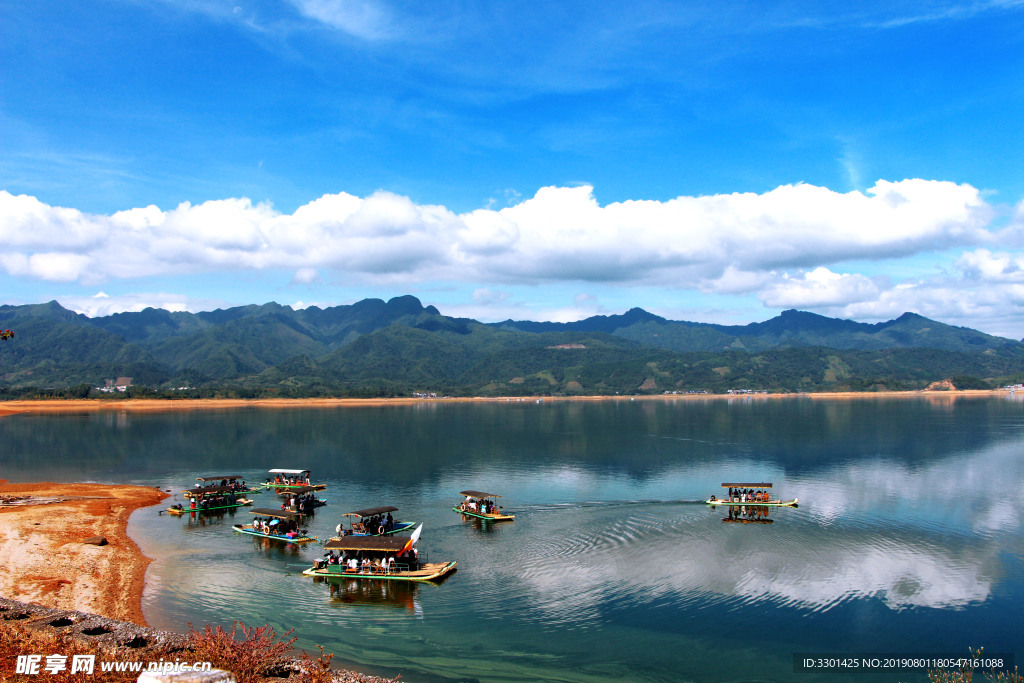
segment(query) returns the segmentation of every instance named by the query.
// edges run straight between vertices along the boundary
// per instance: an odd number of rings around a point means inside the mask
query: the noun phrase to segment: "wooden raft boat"
[[[295,489],[309,487],[315,490],[321,490],[326,489],[326,484],[315,484],[311,483],[309,478],[311,473],[309,469],[292,469],[276,468],[268,471],[268,475],[274,475],[275,481],[269,479],[261,485],[265,488],[279,490]]]
[[[365,580],[400,581],[439,581],[457,570],[457,561],[437,562],[418,561],[417,554],[413,547],[423,526],[419,526],[410,538],[390,536],[350,536],[329,541],[323,546],[330,554],[341,553],[341,563],[332,564],[325,560],[317,560],[312,567],[303,571],[303,575],[317,577],[334,577]]]
[[[747,482],[733,483],[727,482],[722,484],[723,488],[729,489],[728,497],[720,499],[713,495],[704,503],[714,506],[753,506],[776,507],[798,507],[799,498],[795,498],[791,500],[771,499],[767,490],[773,487],[772,483],[768,482],[746,483]]]
[[[451,509],[466,516],[488,521],[513,521],[516,516],[509,514],[504,514],[501,507],[487,499],[500,498],[498,494],[472,490],[460,491],[460,494],[468,498]],[[485,508],[488,512],[482,512]]]
[[[288,543],[304,543],[318,541],[318,537],[310,537],[303,531],[298,530],[298,522],[304,515],[298,512],[283,510],[276,510],[268,508],[257,508],[250,511],[255,515],[259,515],[274,518],[281,523],[271,526],[272,530],[284,526],[294,531],[296,535],[290,536],[286,533],[272,531],[268,532],[262,530],[264,525],[260,525],[255,521],[249,524],[236,524],[231,528],[236,532]]]
[[[341,517],[349,519],[349,527],[345,528],[345,519],[336,528],[337,538],[348,536],[387,536],[411,530],[416,526],[417,522],[407,522],[393,519],[390,527],[384,522],[378,521],[375,525],[372,520],[380,520],[382,515],[398,511],[398,507],[390,506],[381,506],[344,513]]]

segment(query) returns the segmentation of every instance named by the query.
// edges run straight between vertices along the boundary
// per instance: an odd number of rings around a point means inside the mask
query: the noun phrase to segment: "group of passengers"
[[[277,536],[294,539],[302,535],[297,520],[282,520],[274,518],[262,518],[256,517],[252,524],[252,530],[266,535]]]
[[[481,514],[495,514],[500,512],[500,507],[492,501],[485,499],[478,500],[468,495],[465,500],[461,503],[460,508],[463,511]]]
[[[729,500],[733,502],[749,503],[760,502],[769,502],[769,493],[765,491],[751,489],[729,488]]]
[[[243,479],[240,483],[236,480],[232,480],[222,479],[219,485],[215,484],[203,485],[202,482],[197,482],[192,490],[184,491],[186,497],[202,496],[211,493],[225,493],[229,492],[235,494],[243,493],[249,491]]]
[[[331,565],[343,565],[345,573],[368,574],[389,574],[399,571],[416,571],[419,567],[418,551],[414,547],[397,555],[379,553],[371,551],[357,551],[351,554],[344,552],[340,554],[335,550],[324,554],[324,559],[314,560],[313,569],[321,569]]]
[[[190,497],[189,502],[189,510],[205,510],[215,508],[238,505],[238,497],[234,492],[219,493],[214,495],[195,495]]]
[[[351,535],[367,535],[371,536],[388,534],[396,529],[396,523],[389,511],[386,516],[380,514],[360,519],[360,521],[353,523],[351,530],[346,530],[340,524],[335,528],[340,536]]]
[[[230,480],[226,479],[221,479],[219,486],[223,488],[228,488],[235,492],[246,491],[247,487],[244,480],[239,481],[234,479]]]
[[[310,477],[308,473],[303,477],[295,476],[283,476],[279,474],[275,475],[273,483],[285,486],[311,486]]]
[[[293,494],[289,495],[286,502],[281,505],[281,510],[289,510],[299,512],[309,512],[314,508],[325,504],[325,501],[318,499],[313,491],[302,494]]]

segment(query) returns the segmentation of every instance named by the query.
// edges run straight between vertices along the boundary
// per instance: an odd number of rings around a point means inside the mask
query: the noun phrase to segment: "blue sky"
[[[152,306],[191,311],[270,301],[296,306],[343,304],[410,293],[446,313],[489,321],[507,319],[569,320],[641,307],[672,319],[732,323],[765,320],[790,307],[873,323],[909,312],[1018,339],[1024,331],[1024,0],[873,2],[556,2],[331,0],[100,0],[90,3],[8,0],[0,7],[0,304],[56,301],[92,316]]]

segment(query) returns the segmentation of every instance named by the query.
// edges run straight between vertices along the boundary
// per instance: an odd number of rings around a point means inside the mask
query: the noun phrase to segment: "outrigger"
[[[268,508],[256,508],[251,511],[254,515],[259,515],[268,519],[255,519],[251,524],[235,524],[232,528],[237,532],[292,543],[305,543],[319,540],[318,537],[308,537],[306,530],[299,530],[299,523],[303,515],[302,513]]]
[[[168,508],[165,512],[175,515],[180,515],[196,513],[201,514],[211,512],[238,508],[253,505],[253,500],[239,497],[228,487],[208,487],[201,490],[195,490],[189,498],[189,502],[187,506],[179,504]]]
[[[751,483],[732,483],[726,482],[721,486],[728,489],[728,497],[720,499],[713,495],[705,502],[710,505],[789,507],[798,507],[798,498],[786,501],[779,499],[772,499],[767,489],[772,488],[772,483],[765,482]]]
[[[236,475],[229,475],[225,476],[216,476],[200,477],[196,478],[197,483],[195,488],[181,491],[185,497],[192,497],[194,494],[206,491],[212,491],[216,489],[227,489],[237,494],[243,493],[248,494],[261,492],[262,488],[253,488],[246,485],[243,477]]]
[[[416,526],[417,522],[405,522],[393,519],[391,512],[397,512],[398,508],[391,506],[381,506],[345,513],[341,516],[349,518],[349,527],[345,528],[345,519],[336,528],[337,538],[348,536],[387,536],[409,530]]]
[[[467,490],[459,492],[467,498],[458,505],[453,507],[453,510],[467,516],[490,521],[511,521],[515,519],[514,515],[502,513],[502,508],[490,499],[499,498],[498,494],[472,490]]]
[[[268,474],[273,476],[272,480],[269,476],[266,482],[261,485],[265,488],[281,490],[305,487],[310,487],[316,490],[322,490],[326,488],[326,484],[312,484],[310,478],[310,470],[306,469],[278,469],[269,469]]]
[[[390,536],[349,536],[328,541],[324,547],[328,552],[327,559],[315,561],[312,567],[302,572],[305,576],[322,577],[338,577],[367,580],[414,581],[438,581],[456,570],[457,562],[453,561],[435,563],[421,562],[414,547],[422,529],[420,525],[410,538]]]

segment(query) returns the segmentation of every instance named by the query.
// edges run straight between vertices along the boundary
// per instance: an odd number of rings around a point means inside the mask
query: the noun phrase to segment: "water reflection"
[[[327,584],[331,606],[357,606],[399,608],[422,618],[423,610],[417,597],[420,586],[414,582],[378,581],[365,581],[349,579],[342,577],[313,577],[314,584]]]
[[[325,476],[329,513],[309,518],[309,534],[330,537],[342,511],[384,500],[424,523],[423,545],[436,558],[458,560],[460,570],[441,587],[342,581],[327,585],[299,575],[323,549],[285,545],[230,532],[230,519],[201,517],[181,523],[153,513],[133,519],[132,533],[157,561],[150,568],[146,615],[155,626],[174,629],[192,623],[268,622],[283,630],[294,626],[303,646],[325,645],[348,662],[416,680],[496,679],[496,670],[507,680],[739,680],[756,670],[771,680],[792,679],[791,652],[826,650],[838,644],[866,651],[959,651],[971,644],[1009,652],[1024,646],[1016,626],[1024,597],[1024,405],[1019,401],[940,397],[891,401],[751,400],[674,403],[658,401],[483,405],[440,403],[385,409],[229,412],[132,416],[130,420],[4,418],[8,443],[0,458],[10,479],[101,479],[150,483],[175,490],[207,471],[235,471],[250,479],[291,459]],[[801,508],[712,509],[701,502],[724,481],[771,481]],[[468,484],[503,493],[516,522],[492,524],[452,513],[453,495]]]
[[[771,507],[763,506],[728,506],[728,515],[721,521],[732,523],[751,523],[770,524],[774,521],[770,516]]]

